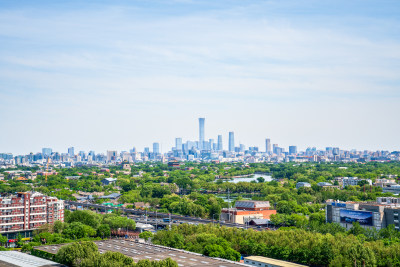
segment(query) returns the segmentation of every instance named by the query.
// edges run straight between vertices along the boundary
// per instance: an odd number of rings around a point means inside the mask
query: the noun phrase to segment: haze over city
[[[173,146],[176,137],[193,140],[198,138],[198,117],[206,117],[205,138],[215,138],[222,133],[226,147],[229,131],[234,131],[236,143],[264,147],[265,137],[283,147],[296,144],[302,150],[310,146],[321,148],[332,146],[345,149],[400,150],[398,139],[400,128],[398,121],[400,93],[399,86],[400,60],[399,17],[400,5],[398,1],[329,1],[225,1],[221,2],[209,1],[105,1],[56,3],[52,1],[0,1],[0,151],[21,154],[40,151],[42,147],[50,147],[57,151],[65,152],[70,145],[85,151],[127,150],[134,146],[140,150],[158,141],[164,152]]]

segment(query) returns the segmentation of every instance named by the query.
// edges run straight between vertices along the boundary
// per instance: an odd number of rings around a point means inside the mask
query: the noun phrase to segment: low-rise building
[[[236,201],[235,208],[226,208],[222,209],[220,216],[220,220],[223,221],[241,224],[245,224],[249,222],[254,219],[270,219],[270,214],[276,214],[276,210],[270,209],[270,205],[269,201],[262,201],[244,200]]]
[[[358,222],[363,228],[375,228],[379,230],[393,224],[398,231],[400,226],[399,222],[400,202],[400,198],[384,197],[379,197],[376,202],[345,202],[329,200],[327,201],[326,212],[326,221],[330,223],[333,222],[338,223],[347,229],[352,227],[353,222]]]
[[[311,185],[312,184],[305,182],[298,182],[296,185],[296,189],[298,189],[302,187],[309,187],[310,189]]]
[[[356,177],[336,177],[335,180],[336,181],[338,182],[341,188],[345,188],[347,186],[355,186],[359,184],[359,182],[364,181],[369,185],[372,185],[372,180],[370,179],[363,179]]]
[[[374,185],[380,187],[385,187],[389,185],[394,185],[396,184],[396,180],[394,179],[388,179],[384,178],[382,179],[376,179]]]
[[[104,185],[108,185],[113,184],[118,180],[115,178],[103,178],[105,179],[101,180],[101,183]]]
[[[388,185],[384,187],[383,187],[382,191],[385,193],[391,193],[396,195],[400,194],[400,185],[396,184],[390,184]]]

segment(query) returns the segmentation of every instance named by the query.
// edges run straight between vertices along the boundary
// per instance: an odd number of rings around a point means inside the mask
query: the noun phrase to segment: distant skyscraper
[[[271,147],[271,143],[270,139],[267,138],[266,141],[266,153],[271,153],[272,152]]]
[[[50,156],[51,156],[52,152],[52,149],[50,148],[42,148],[42,153],[45,158],[46,158]]]
[[[209,139],[209,150],[213,150],[214,139]]]
[[[289,153],[290,155],[297,154],[297,146],[289,146]]]
[[[222,151],[223,150],[222,135],[218,135],[217,148],[218,151]]]
[[[199,118],[199,149],[203,149],[204,137],[204,130],[205,118]]]
[[[278,149],[278,144],[273,144],[273,152],[274,154],[278,154],[278,151],[277,153]]]
[[[240,152],[244,152],[245,150],[245,145],[244,144],[240,144],[239,146],[239,150]]]
[[[68,147],[68,154],[70,157],[74,157],[75,153],[74,152],[74,147],[70,147],[69,149]]]
[[[175,146],[176,150],[182,150],[182,138],[176,138],[175,141]]]
[[[234,132],[229,132],[229,150],[230,152],[234,152],[235,151],[234,138]]]
[[[107,162],[109,162],[116,161],[117,157],[117,151],[107,151]]]
[[[153,153],[155,154],[159,154],[160,152],[160,144],[156,142],[154,143],[153,144]]]
[[[334,147],[336,148],[333,148],[332,153],[333,151],[333,155],[339,155],[340,153],[340,151],[338,147]]]
[[[91,160],[95,160],[95,151],[90,151],[88,155],[90,159]]]

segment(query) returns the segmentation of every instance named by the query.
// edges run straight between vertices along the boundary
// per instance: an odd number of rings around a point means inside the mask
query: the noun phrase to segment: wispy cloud
[[[47,5],[43,3],[5,6],[0,10],[0,103],[3,107],[0,112],[4,125],[13,125],[12,114],[29,112],[46,120],[45,106],[55,109],[60,120],[73,112],[78,128],[87,123],[87,116],[93,111],[103,117],[124,123],[126,119],[118,118],[119,112],[139,114],[152,121],[154,113],[172,116],[184,110],[186,119],[203,114],[214,118],[234,112],[240,118],[255,123],[266,114],[272,124],[279,125],[279,115],[271,119],[267,114],[273,110],[283,108],[290,114],[311,106],[324,109],[326,116],[333,118],[338,111],[325,106],[337,107],[351,100],[356,101],[353,108],[367,110],[372,106],[385,107],[388,112],[397,112],[393,101],[400,98],[400,42],[399,37],[400,23],[394,12],[400,5],[394,1],[385,6],[373,2],[317,1],[309,0],[300,4],[296,1],[257,1],[253,2],[231,1],[227,4],[209,1],[143,2],[117,1],[112,4],[101,2],[86,4],[74,2]],[[243,138],[259,144],[271,129],[261,127],[255,141],[253,133],[245,133]],[[129,126],[128,130],[133,131],[139,144],[149,136]],[[153,134],[152,138],[172,139],[172,135]],[[388,140],[387,148],[397,143],[394,133]],[[392,132],[398,130],[387,117],[386,121]],[[323,117],[309,118],[324,125]],[[287,136],[283,127],[274,134]],[[380,109],[369,111],[383,115],[387,111]],[[120,147],[124,144],[131,144],[132,140],[121,140]],[[304,139],[303,144],[314,141],[311,136]],[[288,123],[294,123],[298,119],[288,116]],[[185,131],[183,126],[177,129],[175,135]],[[247,132],[246,127],[237,126],[238,131]],[[143,119],[132,116],[133,124]],[[369,126],[361,125],[365,132],[371,130]],[[62,142],[77,142],[64,137]],[[112,130],[105,130],[103,135],[110,135]],[[19,123],[26,123],[25,118],[19,118]],[[295,133],[284,138],[296,138]],[[348,8],[336,9],[337,4]],[[353,121],[349,116],[340,119]],[[338,138],[337,143],[348,141]],[[56,125],[61,123],[50,119]],[[79,106],[83,114],[79,116]],[[54,141],[57,146],[62,141]],[[16,142],[7,142],[15,146]]]

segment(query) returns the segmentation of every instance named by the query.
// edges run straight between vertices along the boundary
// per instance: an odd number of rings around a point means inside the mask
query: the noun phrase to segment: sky
[[[235,131],[235,145],[258,146],[263,152],[266,138],[286,149],[290,145],[296,145],[301,149],[314,146],[323,149],[328,146],[362,150],[400,150],[400,1],[370,0],[309,0],[219,1],[187,0],[165,1],[150,0],[136,1],[58,1],[48,0],[28,1],[0,0],[0,153],[22,154],[41,151],[42,146],[65,153],[71,145],[77,150],[104,152],[110,150],[127,151],[135,146],[139,151],[155,142],[160,142],[163,153],[172,148],[176,136],[187,140],[198,140],[198,117],[205,117],[205,139],[216,138],[219,133],[223,135],[224,148],[228,149],[228,131]]]

